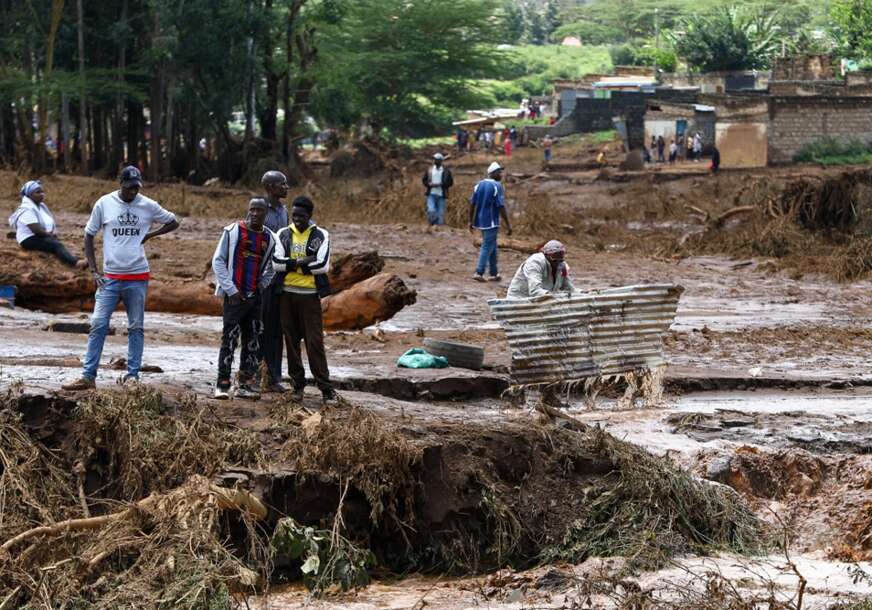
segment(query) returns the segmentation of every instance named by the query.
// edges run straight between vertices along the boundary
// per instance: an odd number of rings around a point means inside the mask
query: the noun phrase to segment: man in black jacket
[[[281,320],[288,350],[288,370],[293,383],[293,401],[302,401],[306,380],[299,343],[304,340],[310,369],[325,403],[330,404],[337,402],[337,397],[331,383],[324,345],[321,299],[329,294],[327,275],[329,270],[330,244],[328,232],[311,221],[314,204],[308,197],[300,196],[293,200],[290,225],[280,230],[276,236],[276,246],[273,261],[274,270],[283,276],[279,281],[282,287],[281,304]]]
[[[448,192],[453,183],[453,178],[449,169],[443,165],[444,157],[441,153],[435,153],[434,158],[434,163],[423,175],[422,182],[426,190],[426,204],[427,218],[430,225],[443,225],[444,221]]]

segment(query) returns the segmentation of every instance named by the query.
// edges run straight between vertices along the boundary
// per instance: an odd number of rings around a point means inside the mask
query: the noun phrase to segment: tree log
[[[540,251],[541,247],[546,243],[543,241],[531,242],[502,236],[498,236],[497,246],[499,249],[512,250],[528,254],[533,254]],[[476,237],[473,244],[477,247],[480,247],[482,243],[481,237]]]
[[[339,256],[332,261],[328,276],[331,290],[333,294],[343,291],[355,284],[370,278],[381,272],[386,262],[379,255],[376,250],[359,254],[347,254]]]
[[[175,492],[169,492],[163,495],[152,494],[127,508],[117,512],[101,516],[66,520],[50,525],[36,527],[20,533],[6,541],[0,546],[0,550],[8,552],[16,545],[26,540],[39,536],[55,536],[71,531],[79,531],[96,529],[129,515],[138,510],[149,511],[161,500]],[[223,509],[234,509],[248,513],[257,520],[262,520],[266,518],[268,510],[260,500],[245,490],[224,488],[210,483],[207,491],[214,495],[219,507]]]
[[[416,302],[417,292],[408,288],[399,276],[386,273],[380,273],[322,301],[325,330],[358,330],[392,317],[403,308]]]

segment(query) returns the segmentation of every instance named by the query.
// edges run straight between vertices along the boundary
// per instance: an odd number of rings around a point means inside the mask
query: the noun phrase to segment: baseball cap
[[[488,166],[487,170],[487,174],[489,175],[499,170],[502,170],[503,168],[498,162],[494,161]]]
[[[143,184],[141,172],[134,166],[127,166],[122,171],[120,177],[120,182],[123,187],[137,186],[142,187]]]
[[[438,152],[434,154],[433,158],[436,160],[444,160],[444,158],[445,158],[443,154]]]

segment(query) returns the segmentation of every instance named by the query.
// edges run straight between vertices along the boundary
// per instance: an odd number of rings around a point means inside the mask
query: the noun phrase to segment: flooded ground
[[[557,192],[565,206],[555,227],[572,224],[572,232],[558,235],[569,244],[568,258],[577,287],[592,289],[650,282],[679,284],[685,287],[675,323],[664,341],[667,392],[662,403],[629,409],[607,394],[592,405],[579,395],[568,395],[567,415],[680,464],[699,478],[736,489],[763,520],[789,524],[790,555],[683,557],[659,570],[634,575],[634,586],[661,598],[695,595],[716,573],[750,596],[772,591],[779,601],[796,600],[798,572],[808,580],[803,608],[830,608],[837,602],[872,595],[871,581],[857,575],[872,572],[872,520],[863,521],[872,511],[872,371],[867,364],[872,342],[869,280],[841,284],[820,275],[788,272],[764,257],[642,255],[626,247],[632,236],[657,242],[664,232],[687,230],[677,218],[613,219],[596,214],[607,205],[631,207],[632,191],[596,181],[596,173],[582,172],[561,180],[508,188],[515,206],[523,210],[528,197]],[[377,250],[385,260],[385,271],[396,274],[417,291],[417,302],[391,319],[361,331],[328,333],[327,344],[331,372],[347,402],[369,411],[411,424],[482,425],[538,422],[535,391],[528,394],[526,406],[512,406],[500,397],[508,382],[509,347],[487,308],[486,299],[504,295],[509,279],[527,254],[511,249],[500,250],[501,284],[471,282],[472,266],[477,252],[472,235],[458,228],[431,228],[398,219],[394,224],[327,222],[338,252]],[[248,599],[251,608],[515,608],[621,607],[622,600],[591,589],[591,581],[606,580],[620,560],[591,559],[579,565],[553,564],[525,571],[449,577],[411,575],[404,578],[376,574],[375,582],[361,591],[313,599],[300,584]],[[147,312],[143,383],[175,397],[191,394],[238,427],[277,437],[284,433],[274,414],[286,406],[281,397],[266,394],[261,402],[211,401],[221,324],[217,317]],[[87,313],[52,314],[20,308],[0,308],[0,388],[17,387],[26,394],[50,396],[79,375],[88,335],[46,330],[55,322],[87,324]],[[220,230],[232,217],[218,212],[214,217],[189,217],[177,235],[148,245],[155,275],[211,289],[202,275]],[[461,341],[485,347],[485,371],[397,369],[396,359],[410,347],[419,347],[426,336]],[[126,356],[125,315],[117,311],[111,322],[116,331],[106,342],[98,384],[109,388],[124,371],[107,365]],[[57,210],[65,240],[76,243],[86,216],[73,208]],[[321,408],[318,393],[310,388],[302,405],[312,414]],[[543,237],[528,226],[514,237],[534,241]],[[616,221],[627,231],[610,233]]]

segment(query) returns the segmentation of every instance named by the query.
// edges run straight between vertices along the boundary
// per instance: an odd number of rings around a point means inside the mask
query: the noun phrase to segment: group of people
[[[292,383],[292,400],[301,401],[306,383],[300,344],[304,341],[310,369],[326,403],[338,401],[331,382],[324,344],[321,299],[329,294],[330,234],[313,221],[314,202],[306,196],[295,197],[288,211],[282,200],[288,196],[288,179],[279,171],[268,171],[261,180],[265,195],[249,200],[245,218],[224,226],[211,262],[216,282],[215,294],[223,300],[223,325],[214,398],[225,399],[231,397],[233,360],[238,347],[241,351],[235,397],[258,398],[261,392],[286,392],[282,382],[282,351],[286,346],[289,377]],[[120,383],[138,382],[144,345],[144,312],[151,273],[143,244],[179,228],[177,216],[140,192],[144,184],[139,169],[130,165],[121,172],[119,189],[97,199],[84,229],[84,261],[74,257],[56,237],[54,219],[45,203],[45,188],[38,181],[30,181],[21,188],[22,203],[10,219],[23,248],[50,252],[66,264],[91,271],[97,291],[81,378],[62,387],[67,390],[93,389],[112,314],[121,300],[127,314],[128,346],[127,371]],[[481,245],[473,280],[500,282],[497,257],[497,237],[501,226],[512,233],[502,180],[503,166],[493,161],[487,169],[487,177],[476,184],[469,199],[469,230],[481,232]],[[508,298],[524,298],[573,289],[562,243],[551,241],[519,267],[509,287]],[[441,153],[437,153],[423,179],[427,194],[427,215],[431,224],[444,224],[445,200],[454,181]],[[96,263],[95,236],[102,234],[102,272]],[[259,379],[259,371],[264,370],[267,377]]]
[[[223,327],[214,397],[229,399],[232,387],[232,366],[237,346],[241,349],[236,397],[257,399],[263,386],[267,392],[286,392],[281,382],[283,345],[287,350],[288,371],[292,384],[292,400],[301,401],[306,383],[300,344],[305,342],[310,369],[326,403],[338,401],[331,383],[324,344],[321,299],[329,293],[330,241],[328,232],[313,222],[314,203],[306,196],[295,197],[289,211],[282,201],[288,194],[287,178],[279,171],[268,171],[261,180],[266,195],[249,200],[246,217],[223,228],[211,263],[216,281],[215,294],[223,299]],[[67,390],[93,389],[112,314],[121,300],[127,314],[128,346],[127,371],[120,381],[124,384],[139,381],[144,343],[144,312],[151,273],[143,244],[179,228],[177,216],[140,192],[143,186],[140,170],[130,165],[121,172],[119,189],[96,200],[84,230],[84,261],[72,255],[57,237],[55,220],[45,202],[45,187],[38,181],[29,181],[21,188],[21,203],[9,220],[23,249],[50,252],[66,265],[92,271],[95,287],[95,300],[81,378],[62,387]],[[96,262],[95,236],[102,235],[102,272]],[[268,378],[257,383],[262,361]]]
[[[651,139],[650,148],[646,148],[644,152],[645,162],[652,162],[663,163],[667,162],[671,165],[675,164],[683,154],[679,143],[675,138],[669,139],[668,152],[668,159],[665,155],[667,149],[665,140],[662,135],[652,136]],[[686,142],[686,147],[684,153],[684,157],[689,160],[699,161],[702,157],[703,147],[702,135],[699,131],[692,135],[688,135]]]

